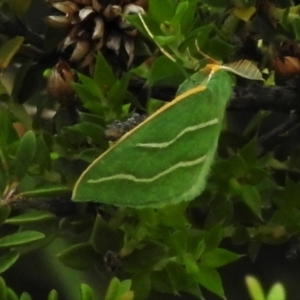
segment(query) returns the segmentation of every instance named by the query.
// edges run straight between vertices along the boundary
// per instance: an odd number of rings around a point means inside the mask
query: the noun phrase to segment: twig
[[[299,93],[297,87],[291,86],[264,86],[257,84],[252,84],[248,86],[238,86],[234,87],[233,95],[229,105],[228,110],[233,111],[251,111],[253,112],[261,110],[266,110],[275,111],[283,113],[288,113],[293,110],[296,110],[300,108]],[[170,101],[175,98],[176,88],[168,86],[157,86],[151,88],[151,97],[157,99],[164,101]],[[135,95],[144,86],[146,82],[144,79],[135,77],[130,83],[130,91]]]
[[[259,144],[264,143],[268,141],[270,139],[281,134],[285,133],[290,127],[295,125],[299,123],[299,119],[298,115],[294,112],[292,112],[286,121],[281,124],[266,134],[265,134],[260,137],[259,138]]]

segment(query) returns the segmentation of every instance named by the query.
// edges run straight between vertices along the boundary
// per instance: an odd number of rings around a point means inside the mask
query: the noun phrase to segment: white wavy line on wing
[[[152,182],[160,178],[161,177],[166,175],[174,171],[179,168],[188,167],[196,165],[202,162],[206,159],[206,156],[204,156],[192,161],[180,162],[174,165],[162,172],[150,178],[138,178],[133,175],[129,174],[118,174],[98,179],[92,179],[88,180],[88,183],[98,183],[106,181],[122,179],[137,182],[146,182],[144,183]]]
[[[218,119],[216,118],[205,123],[197,124],[199,125],[190,126],[181,131],[175,138],[167,142],[157,143],[140,143],[136,145],[137,147],[156,148],[163,148],[167,147],[173,143],[182,136],[186,133],[189,132],[197,130],[210,126],[214,125],[218,123]]]

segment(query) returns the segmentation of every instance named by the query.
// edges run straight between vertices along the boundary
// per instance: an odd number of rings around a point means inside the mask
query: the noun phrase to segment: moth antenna
[[[264,80],[260,71],[257,66],[250,61],[245,59],[226,64],[223,65],[222,68],[235,74],[248,79],[253,80],[259,80],[264,81]]]
[[[171,60],[171,61],[176,62],[176,59],[170,54],[154,40],[154,37],[150,30],[146,24],[141,14],[139,12],[138,16],[145,30],[150,37],[155,43],[163,54]]]
[[[213,64],[220,65],[221,63],[210,56],[204,53],[200,48],[198,44],[197,38],[195,41],[195,45],[198,52],[205,58],[211,61]]]

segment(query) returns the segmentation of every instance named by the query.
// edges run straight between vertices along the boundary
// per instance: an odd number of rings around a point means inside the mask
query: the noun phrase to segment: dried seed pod
[[[66,1],[62,2],[59,2],[52,4],[53,7],[59,11],[65,14],[72,14],[77,11],[79,11],[80,7],[75,3],[71,1]]]
[[[93,9],[97,12],[100,12],[102,10],[102,6],[99,2],[98,0],[92,0],[92,5]]]
[[[74,50],[70,59],[72,61],[79,61],[83,59],[87,55],[90,50],[90,43],[84,40],[77,42]]]
[[[121,15],[122,13],[122,7],[119,5],[113,5],[109,4],[105,9],[103,12],[104,17],[109,21],[111,21],[115,19]]]
[[[69,33],[59,45],[59,49],[66,52],[72,61],[78,63],[79,68],[87,67],[92,71],[97,51],[102,51],[104,46],[114,52],[116,56],[113,55],[112,60],[116,62],[117,69],[124,69],[132,64],[134,57],[134,45],[133,38],[137,35],[138,31],[126,20],[126,15],[140,13],[144,13],[144,9],[148,0],[69,0],[65,1],[61,0],[50,0],[48,1],[61,15],[48,16],[48,23],[53,26],[58,27],[70,27]],[[107,51],[108,55],[112,55],[110,51]],[[107,57],[108,61],[111,57]]]
[[[93,32],[92,38],[93,40],[97,39],[101,39],[103,37],[105,29],[105,24],[101,17],[94,19],[95,25]]]
[[[58,28],[63,28],[67,27],[71,25],[71,22],[67,16],[63,16],[64,15],[60,16],[49,16],[45,19],[47,23],[53,27]]]
[[[79,17],[81,21],[85,20],[89,15],[94,13],[94,11],[92,7],[86,7],[82,9],[81,9],[79,13]]]
[[[133,36],[137,35],[138,31],[127,21],[125,17],[126,15],[139,14],[144,14],[145,12],[143,8],[137,5],[133,4],[129,4],[125,6],[123,10],[123,17],[120,18],[118,24],[119,28],[123,30],[127,35]]]
[[[132,64],[134,57],[134,44],[133,40],[125,36],[124,37],[124,47],[126,52],[128,56],[127,67],[128,67]]]
[[[50,96],[60,103],[60,104],[64,104],[68,103],[72,98],[73,100],[74,92],[72,85],[72,82],[74,82],[74,75],[68,64],[64,60],[60,60],[52,69],[51,73],[47,81],[47,90]]]
[[[111,31],[106,40],[106,46],[107,48],[113,50],[118,56],[121,45],[122,37],[120,33],[115,31]]]

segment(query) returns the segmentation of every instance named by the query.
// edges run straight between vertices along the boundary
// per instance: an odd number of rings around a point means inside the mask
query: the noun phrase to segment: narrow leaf
[[[14,173],[17,178],[20,179],[26,174],[29,166],[30,166],[34,156],[35,152],[36,144],[36,140],[35,135],[32,131],[28,131],[21,139],[19,145],[16,156]]]
[[[18,259],[20,255],[20,254],[18,251],[12,250],[1,256],[0,257],[0,273],[2,273],[11,267]],[[0,299],[2,299],[1,297]]]
[[[35,231],[22,231],[20,232],[15,233],[2,237],[0,240],[0,248],[9,247],[14,247],[19,246],[33,242],[37,241],[44,238],[46,236],[45,235],[39,232]]]
[[[63,262],[63,264],[69,267],[80,270],[84,270],[89,268],[93,266],[99,258],[99,257],[90,244],[86,243],[82,243],[80,244],[74,245],[68,248],[62,252],[58,254],[58,258]]]
[[[43,221],[55,218],[55,214],[54,216],[52,213],[44,211],[34,211],[32,212],[26,213],[10,218],[5,221],[6,224],[19,225],[35,222]]]
[[[70,194],[72,190],[68,187],[64,185],[58,185],[56,186],[44,187],[40,187],[33,190],[20,193],[17,195],[21,198],[38,197],[46,197],[57,196],[70,195]]]
[[[108,63],[100,51],[97,56],[95,67],[94,76],[93,75],[94,80],[98,85],[102,91],[105,90],[109,90],[112,85],[116,82],[116,78],[111,67]]]
[[[7,299],[10,300],[19,300],[19,298],[15,291],[12,289],[8,287],[7,290]]]
[[[1,277],[0,278],[0,299],[3,300],[7,300],[7,295],[6,291],[7,289],[5,280]]]
[[[245,280],[247,285],[248,291],[252,300],[265,300],[265,298],[263,290],[260,283],[259,282],[255,277],[250,276],[246,276]]]
[[[284,300],[286,299],[286,295],[285,290],[282,284],[281,283],[277,283],[275,284],[274,284],[269,292],[269,293],[266,300]]]
[[[21,295],[19,300],[32,300],[31,296],[26,292],[23,292]]]
[[[200,284],[207,289],[212,292],[224,299],[226,299],[225,296],[223,287],[221,279],[219,273],[214,269],[201,264],[199,265],[198,266],[198,270],[196,276],[198,283]]]
[[[206,253],[201,256],[201,264],[205,265],[212,268],[216,268],[221,267],[230,263],[238,259],[243,256],[221,248],[216,248],[211,251]]]
[[[258,218],[262,219],[261,212],[262,208],[262,204],[261,197],[256,187],[248,185],[243,185],[241,188],[241,196],[242,200],[249,208]]]
[[[1,46],[0,51],[0,70],[5,70],[8,66],[15,55],[19,50],[24,41],[24,37],[18,36],[16,37],[11,39],[7,41]]]
[[[174,15],[175,11],[175,6],[173,1],[171,0],[164,0],[163,4],[162,6],[162,2],[159,0],[150,0],[149,3],[149,11],[151,15],[159,24],[165,21],[171,21]]]
[[[222,68],[242,77],[252,80],[260,80],[264,81],[264,80],[260,71],[259,70],[251,61],[247,60],[240,60],[235,62],[226,64],[222,66]]]
[[[51,290],[51,291],[48,296],[47,300],[59,300],[57,291],[55,290]]]
[[[92,291],[91,287],[86,284],[81,284],[80,291],[81,289],[81,300],[92,300],[96,299],[94,297],[93,289]]]

